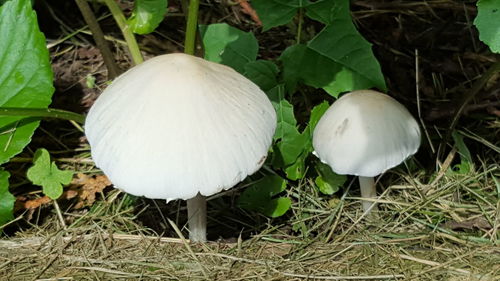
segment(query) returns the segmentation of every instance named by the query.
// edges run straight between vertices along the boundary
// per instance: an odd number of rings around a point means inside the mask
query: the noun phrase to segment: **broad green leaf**
[[[371,48],[371,44],[366,41],[358,32],[352,22],[351,18],[344,15],[338,15],[332,20],[331,24],[327,25],[319,34],[308,43],[308,47],[325,56],[356,74],[369,81],[371,85],[383,91],[386,91],[386,84],[379,64],[372,52]],[[345,8],[337,10],[349,15],[349,0],[339,0],[338,4],[343,4]]]
[[[278,150],[281,156],[281,161],[283,166],[288,166],[296,162],[297,158],[305,151],[308,149],[307,145],[309,141],[306,134],[301,134],[297,131],[294,135],[290,135],[280,141],[277,145]]]
[[[239,207],[249,210],[257,211],[269,217],[278,217],[284,214],[291,207],[291,200],[287,197],[273,198],[286,189],[287,181],[279,176],[273,175],[268,175],[246,189],[242,192],[238,201]]]
[[[315,182],[320,192],[327,195],[331,195],[339,190],[340,187],[344,184],[347,179],[346,175],[339,175],[333,172],[329,166],[325,164],[318,161],[315,167],[317,172],[318,172],[318,176],[316,177]]]
[[[477,3],[478,13],[474,23],[479,31],[479,36],[481,41],[488,45],[492,52],[500,53],[500,0],[479,0]]]
[[[273,27],[286,24],[292,20],[297,13],[299,8],[305,7],[311,3],[306,0],[252,0],[252,5],[255,9],[257,13],[263,24],[263,31],[266,31]]]
[[[245,66],[247,63],[255,61],[258,53],[258,43],[254,35],[249,32],[244,32],[236,28],[230,26],[224,23],[220,24],[202,25],[201,24],[200,29],[205,52],[204,56],[207,60],[227,65],[233,68],[240,73],[245,73]]]
[[[0,169],[0,226],[4,224],[13,219],[13,211],[15,200],[16,199],[9,191],[9,180],[10,174],[2,169]]]
[[[31,0],[10,0],[0,7],[0,107],[46,108],[50,103],[54,89],[52,85],[52,73],[49,61],[49,54],[46,48],[45,38],[38,28],[36,15],[31,6]],[[10,158],[22,151],[30,141],[34,131],[40,123],[37,119],[29,118],[0,116],[0,164],[7,162]]]
[[[339,64],[327,57],[322,55],[316,51],[304,45],[293,45],[284,51],[280,58],[283,63],[283,74],[286,85],[289,92],[294,92],[298,82],[317,88],[323,88],[326,92],[335,97],[343,92],[369,88],[374,85],[370,81]]]
[[[245,65],[245,71],[244,75],[260,87],[263,91],[267,91],[278,85],[277,76],[279,71],[278,67],[273,63],[269,61],[265,60],[258,60],[256,61],[250,62]]]
[[[297,82],[301,82],[307,85],[317,88],[321,88],[331,83],[335,78],[335,74],[341,70],[341,67],[333,61],[326,57],[309,48],[305,45],[298,44],[287,48],[282,54],[279,59],[283,62],[283,74],[287,89],[291,92],[295,91],[295,89]]]
[[[307,152],[308,154],[312,152],[313,151],[312,142],[312,138],[314,130],[317,124],[323,115],[329,107],[329,102],[325,101],[320,104],[315,106],[311,111],[310,118],[308,124],[303,133],[308,141],[306,145],[307,147]]]
[[[344,0],[320,0],[306,7],[306,15],[310,18],[326,24],[332,23],[334,19],[341,19],[339,18],[350,20],[349,4],[344,2]]]
[[[153,32],[163,20],[165,15],[167,11],[168,4],[168,0],[134,0],[134,8],[130,17],[127,21],[128,24],[134,33],[141,34],[147,34]]]
[[[297,122],[295,118],[293,110],[293,106],[285,99],[285,91],[283,85],[279,85],[268,91],[268,96],[277,113],[277,127],[275,133],[274,140],[285,139],[294,137],[299,133],[297,127]]]
[[[312,134],[317,123],[326,110],[329,108],[328,102],[324,101],[324,102],[316,106],[312,109],[310,119],[308,124],[304,131],[300,135],[295,138],[290,138],[286,141],[278,143],[276,152],[278,152],[281,157],[282,165],[286,167],[284,170],[290,180],[297,180],[304,177],[306,170],[305,162],[307,158],[313,150],[312,143]]]
[[[336,98],[338,98],[339,94],[343,92],[351,91],[370,88],[374,86],[372,82],[365,77],[343,66],[340,71],[336,73],[335,78],[331,83],[323,87],[324,90],[331,95]]]
[[[330,106],[328,102],[324,101],[320,104],[315,106],[311,111],[311,112],[307,128],[310,132],[310,136],[312,136],[312,132],[313,132],[317,124],[323,115]]]
[[[305,151],[303,151],[291,165],[287,166],[284,170],[286,174],[288,179],[293,180],[298,180],[304,178],[306,171],[306,165],[305,161],[309,154]]]
[[[305,133],[300,133],[297,127],[297,122],[294,115],[293,107],[285,98],[285,92],[283,84],[278,86],[268,91],[268,95],[277,113],[277,128],[275,134],[274,139],[278,141],[274,148],[272,163],[275,168],[283,168],[289,179],[296,180],[303,177],[305,170],[305,164],[304,162],[308,152],[308,148],[310,142],[309,135]]]
[[[29,180],[33,182],[33,184],[41,186],[43,189],[43,193],[52,199],[57,199],[62,193],[63,189],[62,185],[66,185],[70,183],[73,175],[73,171],[67,171],[59,170],[55,163],[56,162],[51,162],[49,152],[44,149],[38,149],[35,153],[33,160],[34,165],[28,169],[27,176]]]

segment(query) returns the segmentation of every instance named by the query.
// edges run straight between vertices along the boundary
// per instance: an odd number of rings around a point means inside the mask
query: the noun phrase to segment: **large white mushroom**
[[[372,90],[360,90],[343,95],[327,110],[318,123],[313,134],[313,146],[316,154],[322,162],[328,164],[336,174],[344,174],[360,176],[359,177],[362,198],[376,198],[376,192],[373,178],[387,170],[398,165],[417,151],[420,145],[421,136],[418,124],[405,107],[389,96]],[[364,211],[369,209],[374,202],[362,201]],[[372,210],[377,208],[373,205]]]
[[[85,126],[85,132],[91,147],[92,158],[114,184],[118,188],[133,195],[156,199],[187,199],[190,236],[191,241],[206,241],[206,202],[204,197],[230,188],[260,168],[264,162],[271,144],[276,125],[276,113],[266,95],[252,82],[229,67],[185,54],[169,54],[156,57],[134,67],[117,78],[100,96],[89,111]]]

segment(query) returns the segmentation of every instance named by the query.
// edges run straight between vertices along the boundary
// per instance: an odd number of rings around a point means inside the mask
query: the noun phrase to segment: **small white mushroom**
[[[194,241],[206,241],[206,202],[204,196],[208,196],[230,188],[258,170],[263,164],[271,144],[276,125],[276,113],[267,96],[252,82],[229,67],[185,54],[169,54],[156,57],[134,67],[120,76],[104,91],[91,108],[86,119],[85,130],[94,161],[117,187],[133,195],[156,199],[187,199],[190,237]]]
[[[316,154],[322,162],[328,164],[336,174],[346,174],[359,176],[362,198],[376,198],[376,192],[373,178],[387,170],[398,165],[418,150],[421,140],[419,125],[405,107],[389,96],[372,90],[360,90],[346,94],[340,98],[327,110],[318,123],[313,134],[313,146]],[[374,202],[363,201],[363,210],[368,210]],[[372,206],[372,210],[376,210],[376,206]]]

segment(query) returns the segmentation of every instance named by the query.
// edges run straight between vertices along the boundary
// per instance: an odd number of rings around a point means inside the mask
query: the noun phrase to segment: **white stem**
[[[373,177],[364,177],[360,176],[358,177],[361,191],[361,194],[362,198],[377,198],[375,185]],[[363,211],[367,211],[374,203],[375,202],[368,201],[362,200]],[[378,211],[378,206],[376,205],[371,208],[371,211],[375,212]]]
[[[188,220],[189,232],[189,237],[192,242],[206,242],[207,213],[206,209],[207,207],[206,198],[202,195],[198,193],[195,197],[187,200]]]

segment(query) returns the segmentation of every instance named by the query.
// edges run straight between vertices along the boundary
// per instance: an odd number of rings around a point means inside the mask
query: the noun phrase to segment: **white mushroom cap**
[[[329,165],[335,173],[371,177],[378,175],[391,168],[400,164],[408,157],[416,153],[420,145],[420,130],[418,124],[405,107],[389,96],[372,90],[361,90],[346,94],[339,99],[327,110],[318,123],[313,134],[313,146],[316,154],[321,161]]]
[[[85,128],[93,159],[114,184],[118,188],[134,195],[160,199],[188,199],[200,194],[207,196],[232,187],[249,175],[257,171],[263,164],[272,141],[276,125],[276,113],[267,96],[252,82],[229,67],[184,54],[169,54],[153,58],[131,69],[116,79],[98,98],[88,113]]]

